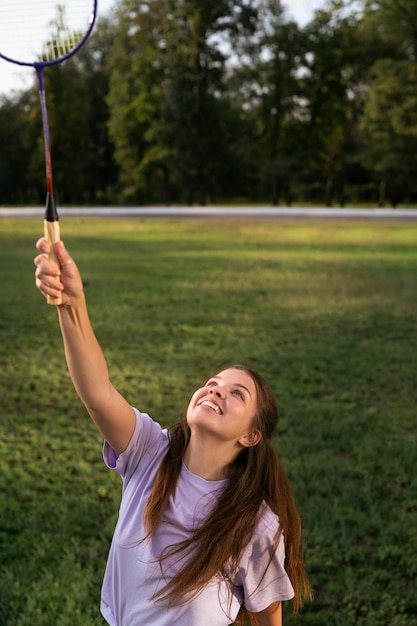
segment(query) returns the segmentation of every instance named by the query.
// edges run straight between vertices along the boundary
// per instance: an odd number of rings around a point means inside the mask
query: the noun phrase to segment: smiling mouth
[[[207,407],[217,413],[217,414],[221,414],[221,411],[219,407],[214,403],[210,401],[207,400],[200,402],[200,406],[204,406]]]

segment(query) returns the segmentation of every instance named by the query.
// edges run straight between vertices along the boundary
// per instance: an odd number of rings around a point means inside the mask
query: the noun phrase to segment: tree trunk
[[[278,206],[278,186],[276,176],[273,176],[272,181],[271,189],[272,197],[272,206]]]
[[[171,198],[170,179],[170,175],[169,171],[167,167],[163,167],[162,170],[163,170],[163,174],[164,192],[165,206],[169,207],[171,204]]]
[[[327,178],[325,192],[325,205],[330,208],[333,204],[333,177],[329,175]]]
[[[378,207],[382,207],[381,208],[385,207],[386,195],[386,181],[385,179],[381,179],[379,187],[379,194]]]

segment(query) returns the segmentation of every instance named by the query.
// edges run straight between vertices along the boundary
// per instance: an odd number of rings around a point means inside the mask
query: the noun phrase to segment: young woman
[[[288,480],[271,442],[271,437],[277,422],[277,408],[271,388],[260,375],[243,366],[234,365],[219,372],[202,385],[191,398],[186,417],[168,430],[163,429],[147,415],[132,407],[111,384],[105,359],[90,323],[80,273],[61,241],[55,247],[61,267],[58,271],[48,261],[49,245],[43,237],[36,245],[41,254],[35,257],[37,286],[44,296],[62,296],[62,304],[57,308],[68,367],[77,392],[104,438],[104,460],[108,467],[117,471],[124,481],[119,517],[110,549],[102,590],[101,612],[110,626],[226,626],[236,620],[262,626],[282,626],[282,601],[292,599],[296,611],[311,594],[301,555],[301,525]]]

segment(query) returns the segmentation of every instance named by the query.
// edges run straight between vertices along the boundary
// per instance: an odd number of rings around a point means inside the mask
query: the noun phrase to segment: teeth
[[[220,414],[220,410],[218,406],[213,403],[209,401],[203,401],[201,404],[210,408],[216,412],[216,413]]]

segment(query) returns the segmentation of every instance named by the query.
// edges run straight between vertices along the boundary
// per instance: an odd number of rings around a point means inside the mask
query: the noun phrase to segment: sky
[[[0,94],[9,94],[14,90],[24,89],[33,82],[35,71],[33,68],[23,68],[11,63],[7,62],[0,58]],[[283,5],[287,8],[289,16],[293,18],[302,26],[312,18],[315,10],[321,7],[325,4],[325,0],[283,0]],[[98,17],[105,15],[114,5],[115,0],[98,0]],[[12,4],[8,3],[8,11],[12,11]]]
[[[326,4],[325,0],[282,0],[282,4],[287,8],[289,15],[293,18],[302,26],[303,26],[313,17],[314,11],[322,7]]]

